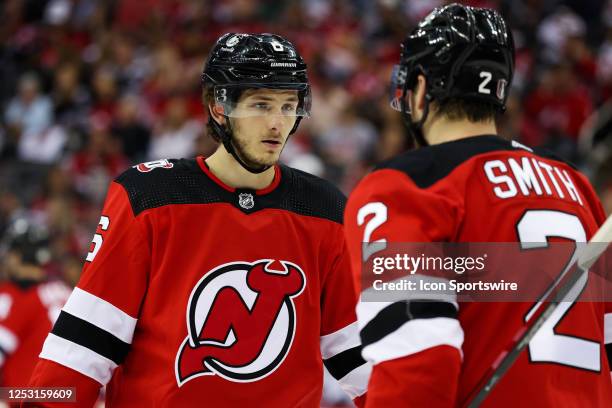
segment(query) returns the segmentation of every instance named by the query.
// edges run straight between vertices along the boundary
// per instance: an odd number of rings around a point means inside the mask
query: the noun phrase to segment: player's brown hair
[[[441,102],[436,101],[437,115],[442,115],[453,121],[466,119],[472,122],[488,122],[495,119],[499,109],[491,103],[481,101],[469,100],[455,97],[451,97]]]

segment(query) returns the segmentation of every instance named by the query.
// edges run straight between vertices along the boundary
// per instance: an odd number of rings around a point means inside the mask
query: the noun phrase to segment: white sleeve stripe
[[[365,359],[376,364],[385,361],[407,356],[434,347],[442,345],[448,345],[457,348],[461,353],[461,349],[464,338],[464,334],[459,322],[456,318],[438,317],[436,318],[411,320],[405,323],[392,333],[387,335],[378,341],[363,348],[362,354]]]
[[[86,321],[108,332],[126,343],[131,344],[137,320],[110,303],[77,287],[73,292],[63,308],[64,311],[69,313],[74,316]]]
[[[372,364],[368,362],[363,364],[350,372],[338,381],[342,389],[348,394],[351,399],[353,399],[362,395],[367,391],[367,387],[372,368]]]
[[[399,301],[424,300],[447,302],[453,304],[458,310],[457,295],[455,291],[450,289],[443,291],[415,290],[378,290],[374,287],[370,287],[362,292],[359,300],[368,303],[374,302],[378,303],[389,302],[391,303]],[[421,282],[432,283],[440,283],[445,284],[447,288],[450,281],[447,279],[431,276],[419,274],[415,274],[401,277],[385,283],[394,284],[409,282],[414,282],[420,288]]]
[[[608,344],[612,343],[612,313],[606,313],[604,316],[604,344]]]
[[[356,310],[358,318],[359,330],[362,330],[373,318],[377,316],[379,312],[394,302],[389,301],[381,302],[367,302],[360,299],[356,306]]]
[[[103,385],[105,385],[110,381],[113,372],[117,365],[112,361],[98,354],[87,348],[62,338],[50,333],[45,341],[39,357],[53,361],[59,364],[72,369],[80,373],[93,379]]]
[[[0,325],[0,347],[8,354],[9,354],[15,351],[19,343],[17,338],[12,331],[5,327]]]
[[[320,345],[322,357],[324,360],[332,357],[344,351],[360,345],[358,322],[354,322],[346,326],[345,327],[330,334],[326,335],[320,337]]]

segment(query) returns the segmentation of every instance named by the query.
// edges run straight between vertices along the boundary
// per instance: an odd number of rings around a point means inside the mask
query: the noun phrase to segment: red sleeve
[[[350,254],[352,268],[354,272],[358,289],[361,285],[360,273],[362,262],[362,256],[368,256],[362,253],[362,244],[372,245],[378,241],[401,243],[442,242],[452,240],[459,226],[457,220],[462,217],[462,207],[450,197],[443,197],[430,191],[418,188],[408,176],[397,170],[386,169],[374,172],[365,178],[352,193],[348,201],[345,213],[345,233]]]
[[[428,313],[428,318],[419,318],[403,311],[412,304],[412,299],[396,302],[378,302],[359,301],[357,311],[363,346],[363,356],[374,365],[368,387],[367,406],[377,407],[382,406],[454,406],[461,363],[461,347],[463,340],[463,332],[457,319],[449,317],[435,317]],[[350,196],[345,214],[345,230],[354,278],[360,293],[368,288],[361,288],[361,272],[363,260],[370,257],[390,243],[411,243],[452,241],[456,235],[463,212],[461,202],[450,194],[445,196],[420,188],[403,172],[387,169],[374,172],[364,179]],[[456,309],[457,303],[442,301],[438,304]]]
[[[100,237],[99,244],[93,242],[84,264],[82,275],[77,287],[103,299],[133,317],[138,316],[141,301],[146,289],[150,259],[150,248],[145,225],[141,218],[134,217],[132,208],[126,192],[122,186],[116,183],[111,183],[96,235]],[[108,226],[101,224],[106,224],[102,217],[108,218]]]
[[[461,359],[455,348],[447,346],[439,346],[407,357],[391,360],[375,366],[372,374],[368,390],[368,398],[366,407],[388,407],[397,406],[400,401],[402,406],[411,407],[445,408],[455,406],[460,369]]]
[[[31,306],[20,304],[20,297],[18,293],[10,290],[7,290],[0,294],[0,378],[4,362],[19,346],[23,332],[23,323],[29,321]]]
[[[95,401],[100,386],[107,384],[117,366],[122,363],[129,349],[137,322],[140,307],[147,285],[150,260],[150,249],[143,221],[134,216],[126,191],[118,183],[111,183],[100,221],[84,266],[80,281],[72,293],[45,342],[40,356],[42,360],[35,369],[31,382],[31,386],[51,386],[64,385],[77,387],[77,394],[84,404]]]
[[[75,391],[76,401],[69,403],[22,403],[21,407],[63,407],[70,406],[71,408],[92,407],[96,403],[100,387],[99,383],[92,379],[64,366],[48,360],[42,359],[37,364],[30,382],[30,386],[35,387],[41,386],[66,387],[74,387]]]
[[[361,355],[361,345],[355,311],[356,299],[356,292],[354,288],[350,267],[350,261],[344,240],[342,228],[339,224],[330,235],[330,239],[335,243],[327,246],[337,252],[334,256],[329,269],[322,284],[321,297],[321,353],[326,367],[332,376],[338,380],[341,387],[354,401],[359,406],[363,406],[371,365],[365,362]]]
[[[350,267],[350,260],[343,236],[342,230],[340,226],[334,230],[333,235],[329,238],[336,243],[328,246],[336,252],[332,257],[332,261],[322,283],[321,298],[321,307],[322,311],[321,322],[321,335],[323,336],[339,330],[356,321],[355,306],[357,300],[352,278]]]

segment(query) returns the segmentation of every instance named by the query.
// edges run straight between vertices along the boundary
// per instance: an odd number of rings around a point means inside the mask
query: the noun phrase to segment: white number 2
[[[92,240],[93,245],[93,249],[87,254],[86,259],[87,262],[92,262],[99,251],[103,242],[103,238],[101,234],[95,234]],[[110,219],[106,216],[102,215],[99,222],[100,227],[102,231],[106,231],[108,228],[110,223]]]
[[[488,85],[492,78],[492,74],[490,72],[486,71],[482,71],[481,73],[480,71],[480,78],[484,78],[480,84],[478,88],[478,92],[480,93],[487,94],[491,94],[491,90],[486,87]]]
[[[586,273],[571,290],[567,301],[561,302],[548,319],[533,337],[529,344],[529,353],[531,361],[556,363],[598,372],[600,371],[600,348],[599,343],[572,336],[555,333],[555,328],[572,306],[586,285],[588,277]],[[574,215],[557,211],[543,210],[531,210],[526,212],[517,224],[517,230],[522,249],[543,248],[549,247],[548,237],[559,237],[582,243],[586,242],[586,233],[580,219]],[[525,321],[530,320],[533,314],[543,304],[540,299],[529,311],[525,317]],[[575,250],[570,260],[558,279],[565,275],[570,268],[577,255]],[[547,297],[552,287],[542,298]]]
[[[386,248],[386,239],[382,238],[370,243],[370,239],[373,231],[387,221],[387,208],[382,202],[371,202],[362,207],[358,212],[357,217],[357,223],[359,226],[363,225],[367,216],[372,214],[374,215],[367,224],[364,230],[362,253],[362,259],[364,262],[374,253]]]

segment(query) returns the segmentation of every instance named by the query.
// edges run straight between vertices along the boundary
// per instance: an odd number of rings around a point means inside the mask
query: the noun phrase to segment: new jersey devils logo
[[[173,168],[174,164],[170,162],[166,159],[162,159],[160,160],[152,161],[139,164],[131,167],[136,168],[140,172],[145,173],[150,172],[156,168],[164,168],[168,169]]]
[[[177,382],[179,387],[189,380],[206,375],[218,375],[228,380],[242,382],[256,381],[272,373],[282,362],[290,349],[295,333],[296,317],[293,299],[301,294],[305,286],[306,277],[298,265],[286,261],[260,260],[252,263],[236,262],[222,265],[210,271],[196,285],[190,297],[187,310],[188,335],[181,345],[177,354],[175,368]]]

